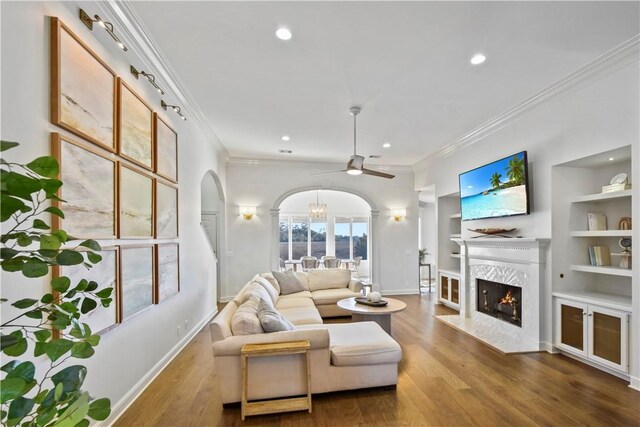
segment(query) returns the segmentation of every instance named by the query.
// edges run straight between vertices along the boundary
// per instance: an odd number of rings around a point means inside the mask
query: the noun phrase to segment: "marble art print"
[[[152,221],[153,211],[153,179],[126,167],[120,166],[120,237],[153,237],[153,225]]]
[[[110,287],[114,289],[112,296],[113,300],[108,307],[104,307],[99,302],[97,308],[86,314],[81,314],[79,321],[88,324],[93,334],[99,333],[116,324],[118,320],[117,317],[117,293],[118,270],[117,265],[118,257],[118,253],[116,249],[111,249],[105,248],[99,252],[103,259],[89,270],[82,265],[68,266],[59,266],[59,276],[67,276],[71,281],[71,286],[74,287],[83,279],[90,281],[95,281],[98,285],[98,290]]]
[[[125,319],[139,312],[145,308],[153,304],[154,265],[153,260],[153,246],[135,247],[131,247],[121,246],[121,286],[122,318]]]
[[[59,32],[58,58],[56,58],[58,69],[53,71],[58,73],[53,93],[58,95],[53,101],[57,104],[57,117],[53,117],[53,122],[112,151],[115,151],[114,125],[115,75],[63,27],[56,27]]]
[[[169,297],[179,292],[179,246],[176,244],[164,244],[162,245],[157,245],[157,281],[158,303],[162,302]]]
[[[163,184],[157,181],[156,192],[156,201],[157,205],[156,212],[156,238],[171,238],[178,237],[178,193],[177,189]]]
[[[158,117],[156,115],[156,173],[174,182],[177,182],[177,134]]]
[[[120,142],[119,149],[120,154],[128,158],[146,168],[151,169],[153,160],[152,145],[152,112],[147,105],[138,98],[128,87],[121,83],[120,88]]]
[[[115,208],[115,162],[61,138],[54,134],[54,144],[59,144],[58,154],[61,167],[60,178],[64,182],[59,194],[66,202],[59,206],[64,210],[65,218],[61,220],[60,227],[74,237],[85,238],[114,238],[116,233],[115,228],[116,221]]]

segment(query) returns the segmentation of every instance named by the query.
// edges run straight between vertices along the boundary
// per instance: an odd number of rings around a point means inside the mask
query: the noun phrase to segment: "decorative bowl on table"
[[[380,307],[385,306],[389,303],[388,302],[384,300],[376,301],[378,302],[373,302],[364,297],[356,297],[355,299],[356,303],[370,306],[375,307]]]

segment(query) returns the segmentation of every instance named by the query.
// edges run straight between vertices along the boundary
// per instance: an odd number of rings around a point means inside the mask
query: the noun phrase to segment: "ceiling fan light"
[[[347,172],[348,174],[353,175],[359,175],[363,173],[362,170],[356,169],[348,169]]]

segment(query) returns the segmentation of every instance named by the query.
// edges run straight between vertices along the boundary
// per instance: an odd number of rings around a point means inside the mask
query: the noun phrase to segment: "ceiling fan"
[[[356,117],[361,111],[361,107],[354,106],[349,109],[349,113],[353,116],[354,124],[354,152],[347,164],[346,169],[342,170],[317,173],[311,175],[317,175],[342,172],[346,172],[351,175],[358,175],[362,174],[375,176],[390,179],[394,178],[396,176],[389,174],[365,168],[363,166],[365,158],[363,156],[357,155],[356,146]]]

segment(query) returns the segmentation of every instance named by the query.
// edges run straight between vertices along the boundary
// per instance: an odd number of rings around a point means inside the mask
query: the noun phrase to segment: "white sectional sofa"
[[[295,326],[293,330],[245,335],[234,335],[232,331],[232,317],[256,285],[267,287],[274,279],[270,273],[261,274],[270,282],[254,277],[222,311],[215,317],[210,326],[216,371],[224,404],[239,402],[241,398],[241,349],[244,344],[284,342],[299,340],[310,340],[311,386],[313,393],[397,385],[397,366],[402,356],[402,350],[396,341],[374,322],[323,324],[322,317],[332,317],[350,315],[337,307],[336,302],[345,297],[360,296],[358,283],[351,280],[349,271],[342,269],[327,269],[295,274],[305,287],[304,291],[286,295],[275,295],[270,288],[276,309]],[[249,368],[250,372],[248,388],[250,400],[292,396],[306,394],[306,374],[303,358],[296,355],[282,355],[252,359]]]

